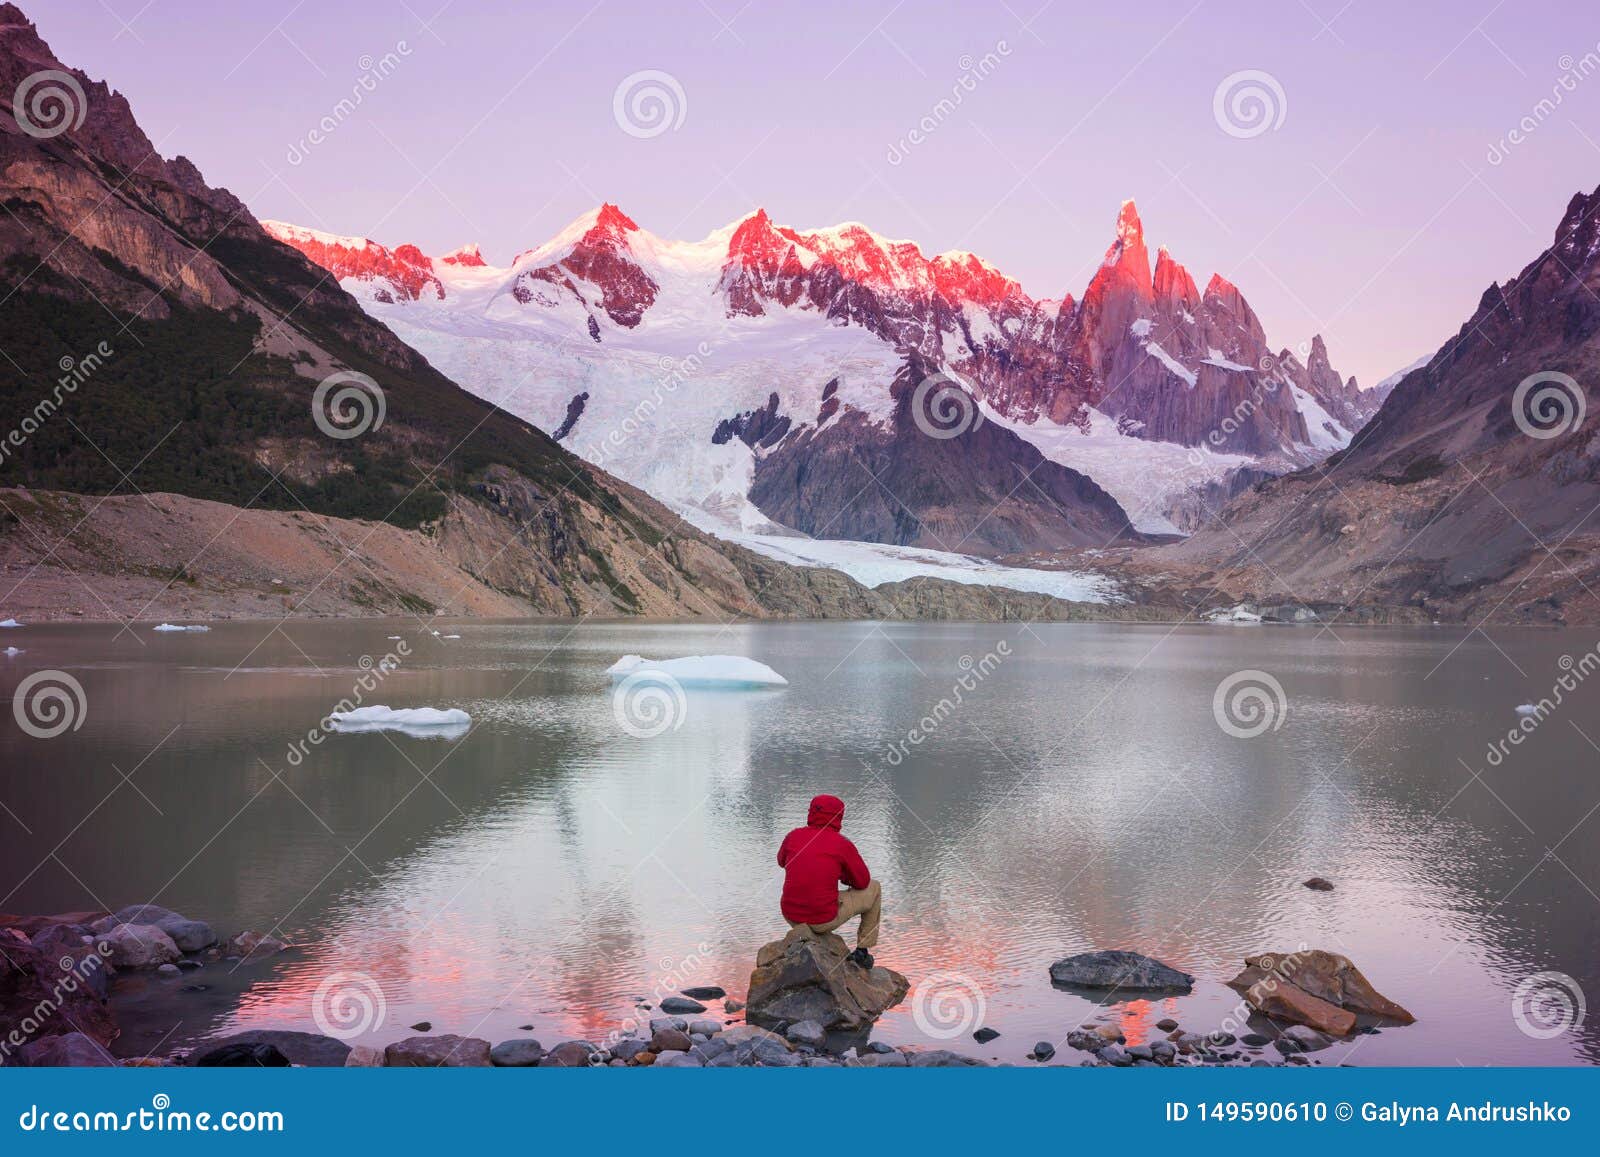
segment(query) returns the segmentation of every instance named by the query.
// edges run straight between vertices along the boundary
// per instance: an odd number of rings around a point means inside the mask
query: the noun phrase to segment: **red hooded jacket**
[[[794,829],[786,835],[777,853],[777,863],[787,871],[779,905],[783,916],[793,923],[816,924],[830,923],[838,916],[839,884],[856,889],[865,888],[871,881],[870,873],[854,844],[840,833],[845,806],[842,800],[826,794],[812,798],[806,826]]]

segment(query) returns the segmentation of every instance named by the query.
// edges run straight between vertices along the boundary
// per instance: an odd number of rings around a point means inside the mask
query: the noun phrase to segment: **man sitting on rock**
[[[881,917],[881,885],[872,876],[854,844],[840,833],[845,806],[840,798],[824,794],[812,798],[806,826],[789,831],[777,852],[777,862],[786,872],[779,908],[792,929],[801,927],[818,934],[832,932],[858,916],[857,947],[847,959],[863,969],[871,969],[875,961],[869,950],[876,945]]]

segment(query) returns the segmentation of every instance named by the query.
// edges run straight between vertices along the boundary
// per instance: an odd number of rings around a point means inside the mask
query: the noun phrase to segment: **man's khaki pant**
[[[842,890],[839,894],[838,913],[835,919],[827,923],[800,925],[791,922],[791,928],[804,927],[817,934],[833,932],[853,918],[860,917],[856,939],[857,947],[870,950],[877,945],[882,911],[882,899],[881,884],[874,878],[866,888]]]

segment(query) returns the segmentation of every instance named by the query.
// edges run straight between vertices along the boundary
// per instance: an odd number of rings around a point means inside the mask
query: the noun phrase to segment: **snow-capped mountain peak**
[[[771,471],[836,439],[896,430],[905,405],[897,391],[909,365],[952,373],[1019,442],[1102,483],[1144,529],[1170,531],[1189,522],[1188,490],[1211,485],[1243,466],[1274,472],[1311,462],[1347,443],[1374,402],[1333,371],[1320,338],[1303,358],[1274,357],[1259,320],[1238,288],[1219,274],[1203,290],[1163,245],[1152,268],[1139,212],[1131,199],[1120,206],[1114,240],[1081,299],[1037,300],[992,263],[960,249],[928,257],[915,242],[887,237],[856,221],[802,231],[779,223],[760,207],[695,242],[652,234],[614,204],[600,204],[503,268],[488,265],[474,245],[432,262],[420,252],[273,223],[274,235],[335,272],[378,316],[458,380],[560,436],[578,452],[683,509],[749,529],[767,524],[769,507],[804,521],[807,499],[772,492]],[[616,443],[608,434],[640,425],[631,415],[647,397],[655,432]],[[792,484],[817,485],[815,473],[792,464]]]

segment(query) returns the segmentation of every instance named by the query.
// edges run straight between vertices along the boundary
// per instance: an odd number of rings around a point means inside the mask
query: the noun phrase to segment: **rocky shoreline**
[[[528,1035],[499,1041],[435,1031],[427,1021],[410,1026],[415,1034],[380,1048],[320,1032],[252,1029],[162,1056],[114,1057],[109,1047],[120,1033],[114,1009],[115,978],[122,973],[153,973],[199,991],[208,965],[260,963],[291,947],[281,940],[246,930],[222,940],[209,925],[152,904],[118,910],[25,917],[0,914],[0,1066],[395,1067],[989,1067],[999,1063],[944,1047],[898,1046],[869,1038],[881,1013],[905,1000],[913,985],[906,977],[878,964],[867,970],[847,961],[848,950],[840,937],[797,930],[760,948],[742,1000],[719,985],[689,987],[651,1003],[641,998],[618,1030],[602,1041],[564,1040],[549,1046]],[[1302,947],[1289,953],[1252,955],[1229,985],[1242,995],[1236,1023],[1196,1033],[1169,1017],[1154,1025],[1166,1037],[1130,1045],[1113,1009],[1064,1033],[1060,1041],[1038,1041],[1026,1057],[1032,1064],[1140,1067],[1309,1065],[1322,1062],[1309,1055],[1386,1025],[1412,1023],[1411,1013],[1378,993],[1347,957]],[[1054,987],[1099,999],[1180,995],[1192,990],[1193,976],[1133,952],[1104,951],[1063,958],[1049,968]],[[964,1025],[953,1031],[983,1045],[1001,1035],[987,1026]]]

